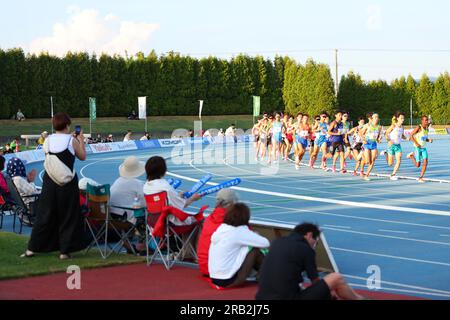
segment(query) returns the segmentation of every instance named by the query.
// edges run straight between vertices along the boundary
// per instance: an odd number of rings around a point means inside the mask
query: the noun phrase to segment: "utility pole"
[[[335,49],[335,81],[336,91],[335,89],[336,97],[338,94],[339,86],[338,69],[338,49]]]

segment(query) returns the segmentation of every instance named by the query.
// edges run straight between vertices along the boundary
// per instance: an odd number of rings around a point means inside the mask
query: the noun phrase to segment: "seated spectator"
[[[216,206],[213,212],[207,217],[203,223],[202,231],[201,231],[198,242],[197,247],[198,264],[201,273],[206,276],[209,276],[208,268],[208,264],[209,250],[211,242],[211,236],[223,222],[225,214],[228,208],[236,203],[238,200],[236,193],[231,189],[223,189],[218,192],[216,199]]]
[[[188,137],[193,138],[194,136],[194,132],[191,128],[188,133]]]
[[[219,137],[224,137],[225,135],[224,130],[223,132],[223,128],[220,128],[220,129],[217,135]]]
[[[145,164],[141,162],[134,156],[130,156],[124,160],[124,161],[119,167],[119,173],[120,177],[112,184],[110,191],[111,192],[110,199],[110,213],[121,216],[125,216],[130,223],[135,224],[136,220],[132,210],[127,210],[118,208],[114,206],[132,208],[134,204],[135,199],[137,199],[141,208],[146,208],[146,203],[143,192],[144,182],[137,179],[145,173]]]
[[[150,140],[150,136],[149,132],[145,132],[144,137],[143,135],[140,139],[141,141],[144,140]]]
[[[6,181],[2,171],[4,170],[5,160],[5,158],[4,157],[0,155],[0,195],[4,196],[4,198],[8,197],[8,196],[10,192]]]
[[[14,157],[8,160],[7,167],[7,173],[11,178],[21,197],[24,203],[28,206],[36,199],[32,197],[26,197],[32,195],[39,194],[40,190],[36,188],[34,183],[36,176],[37,172],[34,168],[27,175],[25,166],[19,158]]]
[[[268,240],[249,229],[250,209],[243,203],[236,203],[226,212],[223,223],[212,236],[209,252],[208,268],[211,280],[216,285],[222,287],[234,287],[243,285],[253,270],[259,271],[264,258],[260,248],[268,248],[270,244]]]
[[[84,177],[86,178],[81,178],[78,183],[79,188],[80,192],[80,205],[86,205],[87,201],[86,191],[87,189],[87,184],[89,184],[93,186],[100,186],[100,184],[92,179],[88,178]]]
[[[48,133],[49,132],[45,131],[41,133],[41,135],[37,141],[37,144],[40,146],[42,146],[47,138],[48,137]]]
[[[129,114],[128,119],[129,120],[137,120],[138,118],[135,111],[133,109],[132,112]]]
[[[193,195],[188,199],[185,199],[182,192],[178,193],[168,182],[164,177],[167,170],[165,159],[158,156],[153,156],[146,162],[145,169],[147,176],[147,180],[143,188],[144,195],[149,195],[159,193],[165,191],[167,192],[168,201],[168,205],[182,210],[188,206],[193,202],[198,200],[202,197],[197,193]],[[169,215],[169,221],[176,225],[188,225],[196,223],[196,219],[192,216],[183,221],[172,215]]]
[[[113,135],[111,134],[109,134],[106,140],[106,143],[110,143],[114,142]]]
[[[132,131],[130,130],[128,130],[126,135],[124,137],[123,141],[126,142],[134,140],[132,138]]]
[[[9,144],[11,149],[15,153],[20,152],[20,140],[18,137],[16,138]]]
[[[265,300],[331,300],[333,290],[338,298],[351,300],[362,299],[362,297],[353,291],[346,283],[342,276],[337,273],[330,274],[321,279],[319,277],[316,265],[315,247],[320,239],[320,230],[315,224],[304,223],[295,227],[294,231],[288,236],[277,239],[273,242],[261,268],[259,284],[259,289],[256,295],[256,299]],[[301,273],[305,272],[312,283],[308,288],[302,289],[300,286],[304,281]]]
[[[6,154],[10,154],[15,152],[11,149],[9,142],[7,145],[6,143],[3,153]]]
[[[20,108],[19,108],[17,113],[16,114],[16,120],[20,121],[24,121],[25,119],[25,117]]]
[[[102,137],[100,133],[98,134],[97,135],[97,136],[95,140],[95,143],[104,143],[104,139]]]

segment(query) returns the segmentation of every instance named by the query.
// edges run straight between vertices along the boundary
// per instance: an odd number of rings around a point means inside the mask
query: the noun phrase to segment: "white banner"
[[[203,100],[199,100],[200,103],[199,108],[199,118],[201,121],[201,117],[203,105],[204,100],[203,102]]]
[[[139,119],[146,119],[147,115],[146,114],[146,107],[147,109],[146,102],[146,97],[138,97],[139,116]]]

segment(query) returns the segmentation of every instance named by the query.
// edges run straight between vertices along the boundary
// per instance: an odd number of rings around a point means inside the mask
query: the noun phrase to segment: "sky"
[[[159,55],[171,51],[196,57],[212,55],[222,58],[230,58],[238,53],[257,54],[272,58],[277,54],[290,56],[302,64],[309,58],[329,64],[334,74],[335,66],[335,49],[338,49],[338,68],[339,76],[353,70],[367,80],[383,79],[389,81],[397,77],[410,74],[417,79],[424,73],[434,77],[450,69],[450,1],[444,0],[393,0],[345,0],[335,1],[315,0],[229,0],[225,1],[203,0],[66,0],[12,1],[0,0],[0,49],[20,47],[26,52],[37,53],[45,51],[62,57],[68,50],[125,55],[132,55],[139,51],[148,54],[153,48]]]

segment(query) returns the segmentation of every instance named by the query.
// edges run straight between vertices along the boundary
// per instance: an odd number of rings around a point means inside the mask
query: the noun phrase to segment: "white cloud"
[[[367,12],[368,16],[366,23],[366,26],[368,30],[373,31],[381,30],[382,28],[382,11],[381,6],[377,5],[371,5],[367,8]]]
[[[100,53],[117,54],[124,55],[126,50],[130,55],[139,51],[143,51],[148,47],[152,34],[159,29],[159,25],[154,23],[136,22],[122,20],[113,14],[109,14],[103,17],[99,16],[98,10],[90,9],[81,10],[77,7],[69,7],[68,12],[70,16],[67,22],[54,24],[52,35],[45,37],[38,38],[32,41],[29,47],[30,52],[34,53],[47,52],[54,55],[63,56],[69,51],[76,52]]]

